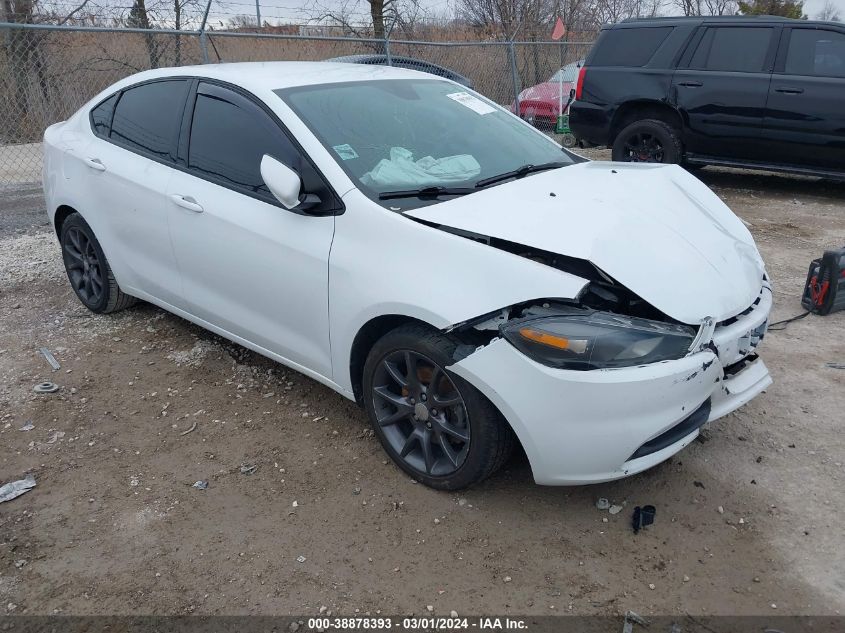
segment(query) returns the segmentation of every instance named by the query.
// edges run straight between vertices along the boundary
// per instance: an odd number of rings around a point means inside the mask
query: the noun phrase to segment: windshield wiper
[[[420,198],[432,198],[447,195],[465,195],[476,192],[475,188],[430,186],[422,188],[409,190],[390,191],[379,193],[379,200],[419,197]]]
[[[521,178],[529,174],[558,168],[570,165],[572,163],[559,161],[555,161],[536,165],[532,164],[526,164],[514,170],[480,180],[475,185],[476,188],[483,188],[496,183],[512,178]]]

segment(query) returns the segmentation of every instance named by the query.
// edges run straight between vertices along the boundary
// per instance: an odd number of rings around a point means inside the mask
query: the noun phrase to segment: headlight
[[[560,315],[537,317],[529,317],[509,322],[501,327],[501,334],[519,350],[538,362],[557,368],[585,370],[634,366],[683,357],[688,353],[696,332],[693,327],[672,324],[603,312],[593,312],[586,310],[574,310]]]

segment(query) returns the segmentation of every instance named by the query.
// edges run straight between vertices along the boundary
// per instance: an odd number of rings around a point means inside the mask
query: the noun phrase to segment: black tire
[[[79,299],[88,309],[96,313],[110,313],[125,309],[135,304],[137,299],[123,292],[117,283],[107,259],[92,229],[79,213],[72,213],[63,222],[60,234],[60,243],[67,276],[72,288]]]
[[[671,126],[663,121],[654,119],[647,119],[632,123],[621,130],[614,141],[612,148],[612,157],[613,161],[632,162],[652,162],[668,164],[680,164],[683,159],[683,147],[677,131]]]
[[[389,332],[374,345],[368,356],[364,367],[363,386],[364,404],[375,431],[385,450],[398,466],[416,480],[430,487],[441,490],[458,490],[481,482],[501,467],[511,455],[515,444],[515,436],[504,418],[492,403],[472,385],[446,369],[455,362],[453,355],[459,342],[453,338],[419,324],[406,324]],[[413,376],[423,392],[414,403],[414,386],[408,376]],[[431,467],[423,449],[423,437],[429,445],[428,452],[436,458]],[[409,364],[399,361],[394,364],[390,359],[405,358],[411,355],[414,371],[409,371]],[[467,436],[466,443],[443,429],[454,429]],[[445,403],[457,399],[461,402],[446,409]],[[406,387],[396,380],[396,373],[407,382]],[[443,447],[443,437],[448,443],[450,454]],[[429,372],[427,385],[423,384],[425,371]],[[416,417],[423,408],[423,420]],[[438,402],[444,403],[443,408],[436,410]],[[393,423],[388,419],[402,415]],[[389,363],[397,372],[386,369]],[[431,394],[427,405],[425,393]],[[453,451],[458,459],[449,458]],[[416,441],[409,439],[416,434]]]

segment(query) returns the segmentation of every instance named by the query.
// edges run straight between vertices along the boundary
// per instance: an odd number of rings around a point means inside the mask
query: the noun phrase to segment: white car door
[[[171,305],[184,308],[181,280],[170,239],[165,192],[175,164],[179,129],[190,82],[182,78],[149,82],[131,87],[104,101],[92,111],[94,139],[85,149],[82,159],[87,175],[85,190],[90,203],[83,213],[96,232],[122,288],[131,294],[147,294]]]
[[[175,172],[168,186],[169,215],[174,247],[191,313],[208,323],[320,375],[331,378],[328,315],[328,258],[334,230],[334,213],[343,206],[275,118],[263,106],[242,92],[209,82],[200,82],[188,105],[180,143],[180,158],[184,170]],[[322,204],[306,213],[285,210],[268,191],[260,175],[261,158],[267,153],[301,174],[306,192],[319,194]]]

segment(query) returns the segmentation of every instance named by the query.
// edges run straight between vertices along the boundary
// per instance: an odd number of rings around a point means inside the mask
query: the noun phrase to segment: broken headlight
[[[680,358],[687,354],[697,331],[692,327],[597,311],[573,310],[556,315],[538,317],[532,316],[508,322],[500,328],[501,334],[519,350],[540,363],[557,368],[580,370],[627,367]]]

